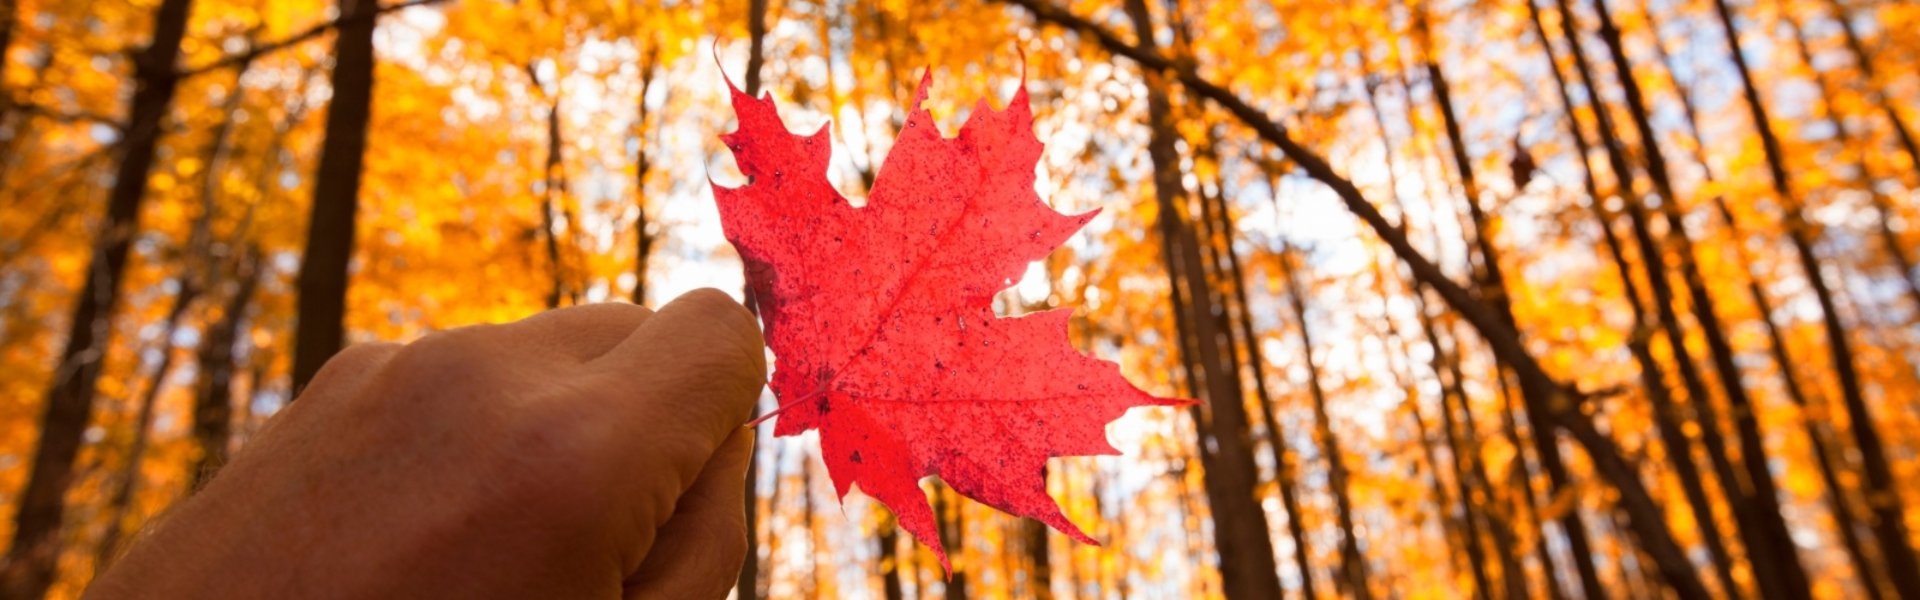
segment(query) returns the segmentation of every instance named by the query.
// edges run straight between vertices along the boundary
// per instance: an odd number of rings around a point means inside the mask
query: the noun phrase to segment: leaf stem
[[[743,427],[750,428],[755,427],[769,419],[777,415],[790,407],[813,400],[825,394],[826,390],[822,389],[799,398],[782,404],[771,411],[753,419],[746,423]]]

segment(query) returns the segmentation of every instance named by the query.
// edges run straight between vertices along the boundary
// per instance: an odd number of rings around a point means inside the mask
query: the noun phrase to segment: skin
[[[551,311],[511,324],[472,326],[429,335],[410,344],[368,344],[351,347],[330,361],[297,400],[281,411],[211,483],[142,536],[89,591],[88,598],[199,598],[724,598],[744,558],[743,480],[754,436],[744,427],[766,378],[762,339],[751,315],[721,292],[700,289],[653,311],[630,304],[598,304]]]

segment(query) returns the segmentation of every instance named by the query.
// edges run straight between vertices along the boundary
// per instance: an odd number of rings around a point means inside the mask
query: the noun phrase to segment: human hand
[[[172,511],[93,586],[89,596],[158,598],[437,597],[478,598],[720,598],[728,594],[745,554],[743,477],[751,454],[752,430],[742,428],[766,378],[761,336],[749,313],[719,291],[700,290],[678,298],[657,312],[629,304],[599,304],[549,311],[516,323],[467,327],[429,335],[410,344],[365,344],[342,351],[204,490]]]

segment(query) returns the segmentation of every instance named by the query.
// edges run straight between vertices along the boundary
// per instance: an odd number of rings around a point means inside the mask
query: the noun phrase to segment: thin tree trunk
[[[1479,600],[1492,600],[1492,582],[1486,571],[1486,559],[1478,516],[1469,488],[1470,484],[1458,454],[1452,454],[1453,481],[1460,494],[1456,504],[1441,475],[1442,467],[1428,421],[1420,406],[1418,386],[1412,381],[1411,366],[1403,368],[1396,363],[1392,368],[1398,385],[1406,394],[1405,401],[1412,417],[1424,460],[1430,472],[1429,486],[1436,503],[1446,539],[1465,551],[1466,568],[1475,582],[1474,596]],[[1377,261],[1373,269],[1375,289],[1380,299],[1384,323],[1381,338],[1384,350],[1397,351],[1397,356],[1411,364],[1412,354],[1410,346],[1391,322],[1391,296],[1387,285],[1388,273]],[[1526,594],[1525,582],[1509,540],[1500,557],[1507,598],[1524,598]],[[1450,451],[1457,452],[1457,445],[1452,444],[1453,415],[1445,414],[1450,405],[1443,396],[1440,401],[1443,431],[1442,436],[1448,439]],[[1442,395],[1449,393],[1445,381],[1441,379]],[[1392,349],[1384,348],[1390,341],[1395,345]],[[1457,507],[1460,512],[1457,518],[1452,515]],[[1436,379],[1444,377],[1436,369]],[[1452,568],[1460,569],[1459,563],[1453,563]],[[1455,559],[1459,553],[1449,552]],[[1391,362],[1395,355],[1388,355]]]
[[[577,282],[572,281],[566,254],[562,249],[563,233],[569,247],[573,244],[572,230],[577,223],[566,203],[567,184],[563,170],[564,160],[564,140],[561,130],[562,119],[560,109],[563,97],[557,63],[553,82],[542,82],[537,63],[529,62],[522,67],[533,87],[548,97],[545,128],[546,138],[540,188],[541,236],[550,272],[549,291],[544,303],[548,309],[556,308],[569,300],[576,305],[579,301]],[[552,83],[552,90],[546,90],[546,83]]]
[[[1453,391],[1441,369],[1439,345],[1429,336],[1430,349],[1434,352],[1431,365],[1442,387],[1441,398],[1442,425],[1448,440],[1456,486],[1459,492],[1462,525],[1465,529],[1468,568],[1477,584],[1476,597],[1487,600],[1492,592],[1477,524],[1485,515],[1473,501],[1467,472],[1461,470],[1462,461],[1454,430],[1454,419],[1447,396]],[[1378,81],[1367,52],[1363,49],[1358,55],[1367,94],[1367,101],[1381,138],[1386,159],[1389,185],[1396,192],[1390,195],[1403,216],[1406,208],[1400,205],[1392,136],[1378,97]],[[1520,559],[1512,542],[1510,529],[1496,519],[1488,519],[1488,524],[1494,529],[1495,549],[1502,566],[1502,578],[1508,597],[1518,598],[1526,596],[1526,582]],[[1418,283],[1412,283],[1412,290],[1420,300],[1421,317],[1431,334],[1431,323],[1425,312],[1425,297]],[[1403,72],[1396,72],[1403,90],[1411,91]],[[1381,295],[1385,303],[1385,273],[1380,273]],[[1445,498],[1445,488],[1436,487],[1436,497]],[[1558,585],[1548,570],[1550,585],[1557,590]],[[1441,467],[1429,456],[1429,461],[1436,471]]]
[[[1023,542],[1031,562],[1029,574],[1026,584],[1029,597],[1039,600],[1052,600],[1054,596],[1052,588],[1053,576],[1052,562],[1050,555],[1048,526],[1036,520],[1026,519],[1019,522],[1024,534]]]
[[[1653,355],[1648,340],[1655,326],[1646,316],[1638,285],[1604,203],[1590,159],[1591,145],[1573,111],[1573,102],[1567,82],[1558,65],[1559,61],[1540,17],[1538,6],[1529,0],[1529,13],[1534,29],[1547,56],[1583,173],[1583,184],[1589,199],[1589,207],[1600,227],[1611,259],[1624,287],[1636,328],[1628,339],[1629,350],[1639,367],[1642,386],[1646,392],[1654,413],[1656,428],[1682,486],[1697,527],[1713,561],[1714,573],[1725,596],[1736,598],[1742,596],[1733,574],[1733,559],[1726,545],[1693,455],[1691,442],[1683,432],[1683,416],[1670,395],[1663,368]],[[1616,171],[1618,192],[1624,195],[1631,193],[1631,172]],[[1645,260],[1659,260],[1656,254]]]
[[[649,42],[644,53],[641,69],[641,85],[637,99],[634,137],[636,141],[635,176],[635,195],[636,219],[634,227],[636,237],[634,274],[635,278],[631,299],[634,304],[645,305],[648,279],[648,272],[652,251],[659,241],[648,212],[647,178],[652,165],[648,154],[647,131],[649,124],[649,110],[647,98],[656,74],[659,51],[658,42]]]
[[[1909,165],[1915,171],[1916,185],[1920,185],[1920,142],[1916,142],[1915,134],[1885,90],[1876,73],[1871,53],[1867,48],[1855,27],[1850,13],[1839,0],[1825,0],[1841,29],[1848,49],[1865,80],[1869,98],[1882,112],[1892,126],[1899,145],[1909,159]],[[1910,270],[1904,274],[1915,288],[1920,288],[1920,280],[1912,280],[1920,275]]]
[[[1897,207],[1877,188],[1864,155],[1872,150],[1870,137],[1861,141],[1858,151],[1862,153],[1857,161],[1862,187],[1869,193],[1873,208],[1881,214],[1876,221],[1876,231],[1900,275],[1900,280],[1914,312],[1909,319],[1909,323],[1920,323],[1920,272],[1915,269],[1916,263],[1908,248],[1901,243],[1892,222],[1898,216]],[[1867,100],[1876,104],[1890,124],[1901,147],[1916,175],[1920,175],[1920,147],[1897,108],[1888,100],[1876,77],[1872,59],[1854,28],[1844,7],[1836,0],[1826,0],[1841,28],[1846,44],[1865,81]],[[1843,119],[1833,113],[1834,107],[1832,85],[1813,63],[1804,33],[1798,23],[1793,23],[1796,41],[1804,61],[1817,78],[1828,109],[1828,117],[1840,137],[1852,137],[1844,129]],[[1787,7],[1781,6],[1782,13],[1791,15]],[[1842,140],[1843,147],[1853,146]],[[1920,178],[1914,183],[1920,186]]]
[[[758,585],[760,570],[758,520],[758,468],[760,445],[756,444],[749,458],[745,482],[745,526],[747,533],[745,558],[735,586],[735,597],[739,600],[752,600],[765,597],[765,593]],[[764,39],[767,33],[768,0],[749,0],[747,22],[750,38],[747,72],[744,76],[745,93],[754,98],[760,97],[761,80],[760,72],[764,62]],[[749,266],[743,264],[743,305],[758,317],[758,305]]]
[[[173,365],[175,354],[172,342],[188,309],[198,296],[199,291],[188,275],[176,279],[178,288],[161,329],[160,345],[161,356],[141,397],[138,410],[132,424],[132,436],[120,470],[113,480],[106,511],[109,515],[103,536],[96,546],[94,574],[103,573],[118,555],[122,539],[126,532],[133,499],[137,495],[141,480],[141,467],[150,440],[151,426],[156,405]]]
[[[14,32],[18,18],[18,0],[0,0],[0,127],[5,127],[12,108],[13,100],[12,90],[6,85],[9,61],[8,57]]]
[[[1865,584],[1864,589],[1872,600],[1882,597],[1877,567],[1860,546],[1855,533],[1858,521],[1850,500],[1854,495],[1842,485],[1835,470],[1842,460],[1834,449],[1832,433],[1821,427],[1810,418],[1802,418],[1802,427],[1811,444],[1828,496],[1828,503],[1843,542]],[[1797,376],[1798,364],[1792,357],[1783,332],[1776,320],[1773,304],[1760,285],[1744,243],[1746,237],[1724,197],[1716,195],[1711,199],[1714,207],[1728,229],[1728,237],[1734,241],[1735,263],[1747,266],[1745,287],[1750,301],[1754,304],[1766,331],[1771,355],[1776,363],[1788,398],[1804,413],[1812,408],[1812,401]],[[1689,90],[1675,75],[1672,58],[1660,37],[1655,35],[1654,46],[1666,76],[1680,99],[1688,135],[1694,138],[1693,159],[1706,171],[1705,180],[1710,184],[1718,180],[1704,150],[1707,142],[1700,130],[1698,113]],[[1650,29],[1658,32],[1658,23],[1649,7],[1645,12]],[[1910,597],[1920,597],[1920,590],[1914,590]]]
[[[193,411],[192,435],[199,452],[193,468],[192,490],[202,489],[225,463],[233,435],[233,397],[232,384],[237,367],[234,349],[242,342],[241,328],[261,277],[261,268],[256,250],[249,249],[234,261],[237,279],[228,295],[220,317],[206,332],[198,359],[201,373]]]
[[[934,497],[934,510],[937,517],[941,538],[951,545],[955,558],[963,558],[965,554],[965,524],[961,515],[961,508],[957,504],[949,487],[943,484],[936,486]],[[969,596],[969,574],[963,563],[960,568],[954,568],[948,576],[945,587],[945,597],[949,600],[967,600]]]
[[[1353,597],[1364,599],[1371,598],[1365,558],[1360,549],[1354,524],[1350,487],[1350,476],[1327,410],[1327,400],[1321,377],[1306,309],[1306,303],[1291,249],[1283,246],[1279,259],[1282,265],[1282,277],[1287,300],[1298,329],[1315,420],[1315,432],[1329,463],[1329,485],[1335,500],[1336,520],[1342,533],[1341,548],[1342,558],[1341,565],[1346,588]]]
[[[1311,549],[1305,529],[1304,514],[1299,498],[1301,485],[1295,468],[1297,461],[1290,455],[1280,422],[1277,418],[1272,399],[1265,389],[1263,368],[1264,364],[1258,349],[1260,345],[1253,335],[1250,311],[1243,310],[1241,317],[1244,334],[1249,340],[1256,375],[1258,404],[1262,419],[1267,426],[1265,431],[1271,459],[1275,466],[1276,485],[1288,520],[1288,533],[1294,545],[1294,558],[1302,583],[1302,597],[1311,600],[1319,597],[1315,589]],[[1275,191],[1271,199],[1277,216],[1279,207],[1277,182],[1273,174],[1269,173],[1269,189]],[[1244,291],[1244,281],[1237,272],[1235,279],[1242,282],[1235,289],[1240,292],[1241,306],[1247,306]]]
[[[1866,495],[1874,515],[1872,523],[1896,588],[1906,595],[1920,590],[1920,559],[1916,557],[1905,522],[1905,503],[1900,497],[1889,462],[1861,385],[1850,341],[1815,250],[1815,231],[1804,215],[1805,205],[1794,193],[1783,149],[1745,58],[1739,47],[1739,34],[1731,7],[1723,0],[1714,0],[1715,13],[1722,26],[1752,122],[1760,136],[1774,191],[1782,204],[1786,229],[1797,258],[1818,303],[1830,353],[1831,364],[1840,385],[1854,440],[1865,468]]]
[[[900,570],[902,565],[898,555],[898,527],[891,514],[887,514],[878,528],[878,555],[883,588],[883,597],[887,600],[905,600]]]
[[[246,246],[237,255],[224,261],[236,270],[235,292],[247,297],[238,301],[230,296],[221,320],[212,322],[202,334],[198,357],[198,389],[193,414],[193,431],[200,453],[190,474],[189,492],[198,491],[224,461],[231,434],[231,400],[224,401],[215,406],[207,396],[209,384],[224,398],[230,397],[229,384],[232,378],[235,331],[239,317],[235,309],[243,310],[251,297],[259,275],[256,262],[257,248]],[[194,232],[199,241],[189,244],[196,247],[211,246],[211,227],[214,216],[218,214],[221,177],[224,172],[218,165],[227,148],[242,98],[240,81],[252,64],[253,58],[250,54],[237,65],[233,91],[228,94],[222,109],[226,116],[215,129],[212,142],[204,162],[201,195],[205,208]],[[187,266],[203,270],[210,283],[220,268],[212,252],[195,250],[208,264]],[[279,148],[287,129],[291,128],[297,115],[305,110],[303,104],[289,110],[289,121],[276,128],[272,147]],[[237,243],[252,220],[250,207],[233,237]]]
[[[1254,384],[1256,401],[1265,424],[1265,435],[1275,467],[1275,482],[1288,515],[1289,535],[1295,543],[1294,557],[1301,574],[1303,597],[1316,598],[1303,515],[1298,498],[1300,492],[1295,460],[1289,457],[1282,427],[1275,416],[1274,403],[1266,382],[1265,361],[1251,316],[1251,309],[1245,289],[1245,275],[1233,243],[1235,229],[1225,198],[1226,181],[1214,180],[1216,193],[1198,193],[1202,214],[1199,221],[1212,272],[1223,276],[1233,296],[1220,298],[1222,312],[1231,314],[1238,327],[1239,342],[1247,348],[1246,364]],[[1209,140],[1195,152],[1218,164],[1217,147],[1209,131]],[[1239,362],[1236,344],[1229,348],[1231,361]],[[1224,322],[1219,328],[1229,334],[1234,333]],[[1271,198],[1278,215],[1278,196]]]
[[[379,11],[378,0],[336,0],[341,18],[333,48],[334,64],[330,80],[332,93],[315,180],[305,253],[297,284],[295,348],[291,386],[297,396],[327,360],[343,348],[350,261],[355,247],[356,223],[376,64],[372,39],[379,19],[369,16]]]
[[[1814,74],[1821,97],[1822,112],[1835,133],[1835,140],[1843,153],[1854,152],[1859,187],[1869,195],[1873,205],[1880,213],[1879,230],[1882,240],[1904,275],[1912,273],[1912,267],[1889,222],[1894,216],[1891,203],[1877,188],[1865,155],[1870,149],[1858,146],[1847,124],[1836,112],[1835,91],[1825,72],[1817,69],[1804,30],[1790,15],[1788,20],[1800,58]],[[1860,573],[1863,587],[1869,595],[1877,599],[1880,595],[1878,574],[1860,544],[1853,528],[1856,520],[1847,501],[1848,495],[1834,473],[1826,441],[1810,419],[1803,419],[1827,488],[1828,498],[1843,544]],[[1903,598],[1920,598],[1920,578],[1911,573],[1897,573],[1888,579]],[[1901,570],[1899,563],[1889,562],[1891,569]],[[1920,311],[1920,296],[1916,296],[1916,309]],[[1903,276],[1904,283],[1913,283]]]
[[[1513,315],[1499,253],[1493,242],[1486,213],[1483,209],[1475,173],[1451,98],[1451,90],[1442,70],[1432,52],[1428,21],[1424,7],[1415,6],[1415,36],[1420,45],[1425,69],[1441,115],[1453,162],[1461,178],[1473,236],[1473,253],[1480,257],[1476,273],[1481,299],[1490,304],[1507,326],[1518,334],[1517,321]],[[1544,426],[1544,415],[1536,416],[1532,407],[1548,404],[1551,390],[1527,384],[1523,379],[1521,392],[1529,407],[1528,414],[1535,433],[1534,444],[1557,495],[1567,483],[1564,466],[1549,427]],[[1570,511],[1558,520],[1569,542],[1583,591],[1587,598],[1599,598],[1603,593],[1586,528],[1577,511]]]
[[[1154,169],[1154,191],[1160,214],[1163,242],[1177,249],[1169,269],[1175,289],[1185,286],[1187,305],[1181,320],[1186,326],[1179,335],[1192,338],[1200,371],[1188,374],[1203,381],[1209,403],[1193,407],[1200,453],[1218,548],[1224,593],[1230,598],[1278,598],[1281,594],[1266,516],[1257,499],[1257,472],[1247,434],[1247,417],[1236,364],[1219,345],[1220,330],[1216,329],[1214,300],[1192,229],[1182,222],[1184,198],[1170,104],[1163,75],[1149,70],[1146,74],[1148,94],[1149,153]],[[1143,45],[1152,46],[1154,28],[1144,0],[1127,0],[1126,10]]]
[[[191,0],[164,0],[155,8],[153,36],[147,47],[135,56],[135,87],[114,184],[69,325],[69,333],[46,396],[46,407],[39,426],[40,436],[26,483],[18,497],[13,539],[0,566],[0,596],[19,599],[41,598],[53,582],[63,546],[60,534],[66,507],[65,495],[74,480],[74,463],[95,406],[95,390],[112,340],[113,316],[118,307],[130,248],[138,232],[141,208],[164,119],[170,110],[177,84],[175,69],[190,12]]]
[[[815,531],[815,508],[813,502],[812,486],[813,474],[812,463],[803,450],[801,458],[801,476],[799,484],[800,500],[802,509],[801,520],[802,533],[806,540],[806,562],[800,569],[802,578],[801,597],[810,598],[818,598],[821,566],[820,556],[824,554]]]
[[[1703,444],[1737,517],[1761,595],[1779,600],[1811,598],[1811,589],[1778,503],[1779,492],[1766,459],[1764,438],[1713,300],[1698,267],[1658,139],[1649,121],[1649,112],[1605,0],[1594,0],[1601,33],[1624,91],[1635,128],[1640,137],[1648,174],[1661,198],[1670,233],[1676,241],[1684,279],[1691,294],[1691,306],[1708,346],[1734,418],[1742,460],[1736,466],[1727,456],[1715,405],[1685,348],[1685,336],[1674,309],[1661,249],[1652,239],[1644,205],[1635,195],[1627,204],[1661,320],[1698,419]]]

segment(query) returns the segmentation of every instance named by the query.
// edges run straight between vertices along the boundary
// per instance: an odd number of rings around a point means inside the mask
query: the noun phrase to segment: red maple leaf
[[[864,208],[851,205],[826,179],[831,150],[827,125],[808,136],[788,132],[769,95],[752,99],[728,82],[740,128],[722,137],[748,182],[737,189],[713,185],[725,233],[744,259],[776,365],[770,386],[783,403],[774,433],[787,437],[817,428],[830,477],[842,499],[854,485],[895,512],[901,525],[949,565],[920,478],[935,474],[960,493],[1009,513],[1035,518],[1085,543],[1097,543],[1067,519],[1045,489],[1045,468],[1049,457],[1118,454],[1105,438],[1104,426],[1134,406],[1185,404],[1147,394],[1125,380],[1114,364],[1080,354],[1067,339],[1068,308],[1003,319],[992,313],[991,298],[1098,214],[1060,215],[1044,203],[1034,190],[1035,166],[1043,147],[1034,134],[1024,84],[1004,111],[980,102],[955,139],[943,137],[921,105],[931,79],[923,75],[904,129],[876,178]]]

